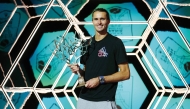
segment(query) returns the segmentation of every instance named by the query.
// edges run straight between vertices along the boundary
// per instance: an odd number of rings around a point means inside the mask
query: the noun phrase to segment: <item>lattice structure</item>
[[[116,98],[116,102],[122,109],[153,108],[165,108],[170,109],[189,108],[190,104],[190,28],[190,11],[190,0],[144,0],[140,1],[118,0],[117,1],[111,0],[5,0],[0,3],[0,84],[0,108],[10,108],[15,109],[19,108],[60,109],[76,109],[77,95],[77,75],[71,73],[66,63],[56,56],[57,52],[54,42],[58,36],[65,37],[69,37],[74,36],[75,30],[81,37],[84,41],[94,35],[93,26],[91,20],[91,13],[94,8],[101,7],[107,9],[111,17],[110,25],[108,31],[115,36],[121,38],[125,46],[127,54],[129,57],[129,63],[131,71],[131,76],[130,80],[123,81],[119,83]]]

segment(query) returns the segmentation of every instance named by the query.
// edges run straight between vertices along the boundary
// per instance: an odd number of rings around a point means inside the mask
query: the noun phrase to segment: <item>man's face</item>
[[[92,21],[96,31],[100,33],[106,33],[107,31],[108,26],[110,22],[110,21],[107,17],[105,12],[101,12],[97,11],[95,12],[94,12]]]

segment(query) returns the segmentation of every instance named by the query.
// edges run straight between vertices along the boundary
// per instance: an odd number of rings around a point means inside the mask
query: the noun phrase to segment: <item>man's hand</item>
[[[90,88],[94,88],[98,86],[100,84],[99,79],[98,77],[94,78],[93,78],[87,81],[86,82],[85,87]]]
[[[78,64],[68,64],[68,67],[70,67],[71,71],[76,74],[78,73],[76,72],[80,70],[78,69],[80,69]]]

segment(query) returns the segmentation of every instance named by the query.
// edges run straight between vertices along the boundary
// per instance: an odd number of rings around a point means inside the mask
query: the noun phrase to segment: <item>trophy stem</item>
[[[79,71],[77,71],[78,76],[81,77],[81,73],[80,75]]]
[[[84,77],[80,75],[79,71],[77,71],[78,77],[79,75],[78,82],[79,83],[77,87],[80,87],[85,86],[85,82]]]

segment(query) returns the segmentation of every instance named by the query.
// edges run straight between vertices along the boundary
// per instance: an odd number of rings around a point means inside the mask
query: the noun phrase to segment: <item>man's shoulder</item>
[[[117,39],[118,37],[113,35],[110,33],[108,33],[108,37],[109,35],[112,39],[113,38]]]
[[[122,40],[116,36],[113,36],[113,35],[109,33],[109,39],[113,41],[115,41]]]

